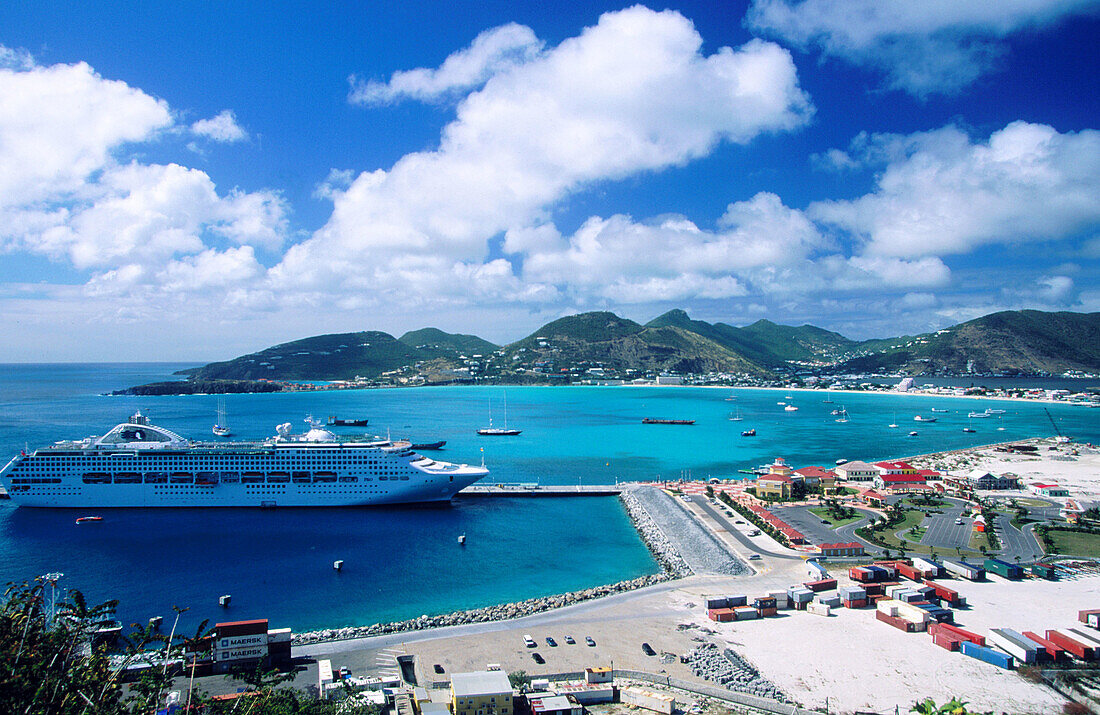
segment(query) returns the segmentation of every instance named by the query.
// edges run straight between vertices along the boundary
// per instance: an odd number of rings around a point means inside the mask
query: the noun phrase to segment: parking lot
[[[802,533],[810,543],[817,545],[825,543],[837,543],[839,539],[838,535],[828,523],[823,523],[821,518],[809,511],[809,507],[801,506],[791,506],[787,507],[769,507],[770,511]]]
[[[970,539],[973,529],[973,521],[970,517],[961,518],[964,510],[961,505],[951,504],[941,514],[928,514],[921,524],[926,530],[919,543],[934,548],[952,550],[956,548],[968,548]],[[955,523],[961,519],[962,524]]]

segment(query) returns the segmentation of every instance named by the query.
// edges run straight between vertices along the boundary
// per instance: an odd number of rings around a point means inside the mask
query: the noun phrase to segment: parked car
[[[437,663],[433,666],[435,673],[440,674],[444,673],[444,669],[442,665]]]
[[[533,638],[529,635],[524,635],[523,637],[524,643],[527,648],[533,648],[537,646]]]
[[[653,656],[657,654],[648,642],[643,642],[641,647],[644,654],[648,656]]]
[[[556,641],[551,637],[546,637],[546,643],[551,647],[556,647],[557,645]]]
[[[753,554],[749,556],[749,560],[759,560],[762,558],[760,554]]]
[[[591,636],[586,636],[585,640],[587,645],[590,647],[593,647],[597,644]]]
[[[566,643],[571,645],[575,644],[575,640],[574,639],[571,635],[567,635],[564,639]]]
[[[531,655],[534,661],[538,664],[545,664],[545,659],[537,652],[532,652]]]

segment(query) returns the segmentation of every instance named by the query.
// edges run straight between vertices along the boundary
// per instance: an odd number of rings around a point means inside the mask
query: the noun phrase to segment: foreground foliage
[[[193,679],[185,681],[182,688],[173,686],[173,677],[164,666],[148,668],[135,683],[124,684],[119,681],[124,668],[138,659],[154,657],[179,658],[191,651],[210,633],[204,621],[193,634],[160,635],[152,627],[133,624],[131,633],[123,639],[124,656],[113,661],[101,647],[92,647],[92,638],[100,623],[111,617],[118,602],[89,606],[81,592],[74,590],[55,601],[55,584],[43,577],[33,583],[9,584],[0,607],[0,713],[27,715],[147,715],[163,707],[171,689],[183,691],[179,705],[190,705],[190,713],[201,715],[244,712],[254,715],[373,715],[378,708],[349,701],[319,701],[308,694],[285,686],[294,674],[262,669],[227,676],[243,683],[249,690],[234,700],[216,700],[193,686]],[[188,669],[194,669],[194,658],[187,663]]]

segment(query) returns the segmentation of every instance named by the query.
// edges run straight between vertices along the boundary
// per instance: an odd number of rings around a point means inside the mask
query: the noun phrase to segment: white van
[[[523,637],[526,648],[536,648],[536,643],[531,635],[524,635]]]

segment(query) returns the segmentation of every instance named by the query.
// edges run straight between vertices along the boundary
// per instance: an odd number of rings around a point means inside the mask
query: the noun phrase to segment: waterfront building
[[[897,493],[904,492],[924,491],[929,488],[925,481],[925,476],[917,474],[882,474],[874,479],[875,488],[879,490],[886,490]]]
[[[836,484],[836,480],[837,476],[834,470],[818,466],[810,466],[794,470],[792,477],[796,478],[801,477],[804,482],[807,486],[819,486],[823,489],[833,488]]]
[[[756,494],[760,497],[790,498],[791,494],[791,490],[793,482],[792,478],[786,475],[768,474],[759,476],[756,481]]]
[[[1015,475],[1008,473],[998,476],[995,475],[990,472],[976,469],[971,472],[968,478],[969,483],[973,489],[986,490],[996,490],[1019,489],[1018,479]]]
[[[841,479],[851,482],[866,482],[873,481],[875,477],[880,475],[880,470],[873,465],[858,460],[852,461],[836,467],[834,471]]]
[[[451,677],[451,708],[454,715],[513,715],[512,688],[506,672],[500,671],[484,671],[468,673],[454,673]]]
[[[908,463],[903,461],[885,461],[883,462],[877,462],[874,466],[878,468],[880,474],[885,475],[912,475],[917,473],[916,469]]]

